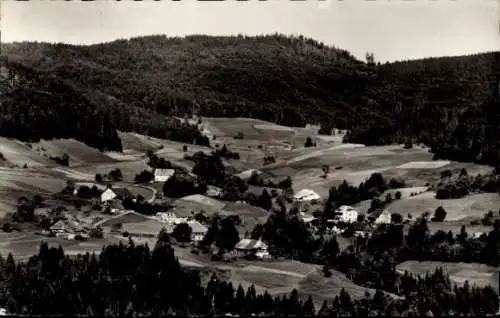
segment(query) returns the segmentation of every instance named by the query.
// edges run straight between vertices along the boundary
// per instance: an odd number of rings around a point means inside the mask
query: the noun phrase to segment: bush
[[[154,175],[153,172],[147,170],[143,170],[142,172],[135,176],[135,180],[134,178],[135,183],[146,183],[151,181],[154,179]]]
[[[391,215],[391,222],[394,223],[398,224],[402,223],[403,219],[403,217],[398,213],[394,213],[392,214]]]
[[[61,165],[65,166],[69,166],[69,159],[70,159],[68,154],[66,153],[64,153],[62,157],[50,157],[50,159],[54,160],[56,162]],[[26,164],[25,165],[26,167]]]
[[[308,148],[309,147],[313,147],[314,145],[311,138],[309,137],[307,137],[305,142],[304,147]]]
[[[405,182],[401,180],[398,180],[394,178],[392,178],[389,182],[389,187],[392,189],[402,188],[405,187]]]
[[[188,146],[187,145],[183,145],[183,149],[182,147],[183,152],[187,152],[188,148]]]
[[[99,173],[98,172],[95,176],[95,180],[97,183],[101,183],[103,180],[103,178],[101,174]]]
[[[437,222],[443,222],[445,219],[447,214],[442,205],[435,210],[433,218],[430,220]]]
[[[448,178],[452,176],[452,174],[451,170],[448,169],[441,172],[441,178]]]
[[[118,168],[117,168],[113,170],[109,173],[109,175],[113,181],[121,181],[123,180],[123,176],[121,170]]]
[[[6,222],[2,224],[2,231],[10,233],[13,230],[11,224],[8,222]]]
[[[402,193],[399,191],[398,190],[395,194],[395,198],[396,200],[400,200],[402,196]]]
[[[274,157],[272,156],[265,156],[263,159],[264,163],[263,164],[265,165],[274,164],[276,161]]]
[[[391,193],[387,193],[385,199],[385,204],[389,204],[390,203],[393,201],[393,198]]]
[[[103,238],[103,232],[102,228],[98,227],[94,228],[92,228],[89,233],[89,236],[92,238]]]

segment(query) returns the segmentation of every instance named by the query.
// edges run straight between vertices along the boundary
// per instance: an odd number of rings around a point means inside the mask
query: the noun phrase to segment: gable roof
[[[294,198],[297,200],[319,200],[321,197],[314,191],[310,189],[302,189],[294,195]]]
[[[268,248],[267,244],[266,244],[260,240],[250,239],[242,239],[241,241],[237,243],[235,247],[236,249],[245,250],[262,249],[266,249]]]
[[[208,230],[208,228],[199,222],[195,220],[191,221],[189,221],[188,224],[191,228],[193,233],[206,233]]]
[[[126,188],[115,188],[111,189],[117,196],[125,198],[126,197],[133,197],[133,194]]]
[[[174,169],[159,169],[157,167],[154,171],[154,176],[163,176],[170,177],[174,175],[175,171]]]
[[[50,227],[50,230],[57,231],[64,231],[72,233],[82,230],[81,226],[79,226],[76,222],[72,222],[68,220],[60,220]]]

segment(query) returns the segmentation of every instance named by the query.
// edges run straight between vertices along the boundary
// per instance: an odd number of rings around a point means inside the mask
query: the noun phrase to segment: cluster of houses
[[[319,194],[309,189],[302,189],[294,195],[294,202],[299,208],[302,219],[305,223],[310,223],[312,222],[317,218],[305,213],[309,206],[317,203],[321,198]],[[358,223],[360,213],[352,207],[347,205],[342,205],[335,210],[333,214],[333,218],[326,220],[329,224],[333,225],[332,231],[339,234],[343,231],[334,225],[338,223],[351,224]],[[391,223],[391,213],[385,208],[380,208],[370,213],[367,221],[374,225],[389,224]],[[358,230],[354,233],[361,236],[366,234],[363,230]]]

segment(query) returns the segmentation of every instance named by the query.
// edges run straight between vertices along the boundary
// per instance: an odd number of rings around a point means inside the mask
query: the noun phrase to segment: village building
[[[387,209],[383,208],[379,208],[370,213],[369,220],[372,222],[377,225],[384,224],[390,224],[391,222],[391,214]]]
[[[351,206],[343,205],[338,208],[334,211],[335,217],[336,215],[336,220],[346,223],[353,223],[357,221],[358,216],[358,212],[353,208]]]
[[[60,220],[50,227],[50,232],[54,234],[56,237],[70,240],[74,239],[78,235],[84,238],[88,237],[83,228],[75,222],[72,222],[68,220]]]
[[[170,224],[174,224],[174,225],[187,222],[187,218],[183,217],[179,217],[173,212],[160,212],[156,214],[156,218],[162,222],[165,223]]]
[[[195,242],[199,242],[203,240],[205,236],[208,231],[208,228],[199,222],[195,220],[191,221],[189,221],[186,223],[190,226],[192,231],[191,236],[191,241]]]
[[[302,189],[293,196],[293,200],[297,205],[299,211],[304,211],[308,209],[310,205],[316,203],[316,201],[320,200],[321,196],[314,191],[310,189]]]
[[[306,214],[307,213],[301,212],[300,211],[300,216],[303,222],[305,223],[309,223],[315,220],[316,218],[314,216]]]
[[[208,185],[206,195],[210,197],[218,198],[222,196],[223,191],[221,188],[210,185]]]
[[[175,174],[175,170],[173,169],[158,169],[158,168],[154,170],[154,182],[165,182],[169,179]]]
[[[126,188],[107,188],[101,195],[101,202],[109,202],[114,199],[116,198],[122,200],[126,198],[130,198],[134,197],[132,193]]]
[[[271,257],[268,251],[268,245],[263,242],[259,239],[259,240],[245,238],[238,242],[235,247],[235,250],[241,254],[246,256],[251,255],[261,259],[267,259]]]

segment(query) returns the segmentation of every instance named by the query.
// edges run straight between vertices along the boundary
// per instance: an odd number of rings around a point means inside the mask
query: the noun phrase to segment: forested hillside
[[[369,87],[366,93],[370,100],[370,108],[377,110],[378,117],[370,117],[352,126],[351,132],[347,137],[347,141],[375,144],[414,141],[423,142],[431,147],[436,156],[461,161],[474,161],[496,165],[500,164],[498,139],[500,139],[500,112],[498,94],[500,67],[500,52],[469,56],[436,58],[387,64],[377,67],[379,84]]]
[[[121,142],[107,112],[97,109],[83,96],[56,78],[35,72],[18,64],[1,60],[0,95],[0,135],[19,139],[25,141],[37,141],[42,138],[48,139],[53,138],[74,138],[86,143],[91,146],[103,150],[122,150]]]
[[[307,38],[270,35],[253,37],[240,36],[233,37],[190,36],[183,38],[168,38],[164,36],[149,36],[89,46],[74,46],[59,44],[32,43],[2,44],[2,54],[11,59],[63,79],[92,98],[93,103],[107,110],[116,128],[158,135],[172,134],[172,127],[181,123],[164,124],[173,120],[170,116],[194,112],[209,116],[242,116],[268,120],[287,125],[300,126],[308,122],[321,123],[323,132],[329,132],[332,126],[351,129],[347,141],[374,144],[413,141],[421,141],[430,145],[438,156],[467,161],[475,160],[492,164],[499,164],[497,91],[500,53],[491,53],[460,57],[427,59],[378,65],[362,63],[346,51],[328,46]],[[190,138],[197,135],[197,131],[190,130]]]

